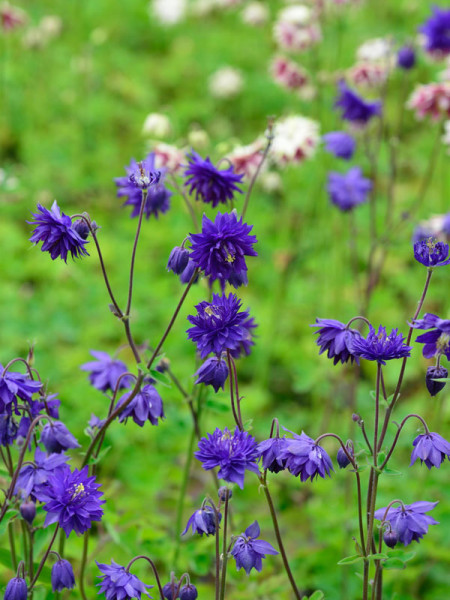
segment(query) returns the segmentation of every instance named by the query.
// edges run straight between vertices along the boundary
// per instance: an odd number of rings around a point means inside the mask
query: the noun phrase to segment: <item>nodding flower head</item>
[[[439,502],[432,502],[420,501],[410,504],[412,505],[391,506],[386,516],[386,507],[378,509],[374,514],[375,518],[381,521],[383,519],[390,524],[391,530],[398,534],[398,540],[405,545],[409,545],[413,541],[419,541],[428,531],[428,525],[439,524],[435,519],[425,514],[434,508]]]
[[[430,238],[417,241],[414,245],[414,256],[417,261],[427,267],[431,267],[444,266],[450,263],[449,252],[449,245],[443,242],[439,242],[431,237]]]
[[[314,333],[319,335],[316,342],[320,349],[319,355],[326,351],[328,358],[332,358],[335,366],[339,361],[343,364],[350,361],[352,364],[354,360],[359,365],[359,360],[352,350],[354,340],[360,338],[361,334],[357,330],[348,328],[345,324],[333,319],[321,319],[317,318],[315,323],[309,326],[318,328]]]
[[[423,351],[424,358],[432,358],[436,356],[445,355],[450,361],[450,320],[446,320],[442,319],[436,315],[430,313],[426,313],[423,318],[413,321],[411,326],[417,329],[430,330],[418,336],[415,341],[424,344]]]
[[[267,554],[272,555],[277,555],[278,553],[269,542],[259,539],[260,533],[260,528],[258,522],[256,521],[246,529],[235,541],[231,554],[235,558],[237,570],[243,568],[248,575],[253,567],[258,571],[262,571],[262,560]]]
[[[413,449],[410,466],[418,459],[430,469],[433,467],[439,468],[446,458],[450,459],[450,443],[437,433],[429,432],[425,434],[417,436],[413,442]]]

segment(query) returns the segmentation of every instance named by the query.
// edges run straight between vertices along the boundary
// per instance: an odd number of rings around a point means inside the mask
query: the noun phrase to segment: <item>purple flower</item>
[[[447,456],[450,460],[450,443],[446,441],[443,437],[436,433],[432,432],[427,434],[419,435],[413,442],[414,449],[412,453],[410,467],[418,459],[427,466],[429,470],[433,465],[438,469]]]
[[[13,416],[7,413],[0,413],[0,446],[8,446],[13,444],[16,439],[18,435],[18,426]]]
[[[256,463],[258,456],[256,441],[250,434],[245,431],[240,431],[237,426],[233,434],[226,428],[222,431],[217,427],[213,434],[207,434],[207,438],[202,438],[199,442],[198,446],[199,450],[193,455],[202,463],[203,469],[210,470],[220,466],[217,476],[226,481],[235,483],[243,490],[245,470],[249,470],[259,475],[259,469]]]
[[[118,196],[127,195],[129,191],[137,189],[140,190],[146,190],[159,183],[162,175],[162,171],[155,169],[155,157],[154,153],[149,153],[142,161],[138,162],[134,159],[131,159],[130,165],[126,168],[127,176],[115,178],[115,182],[118,188],[119,186]]]
[[[273,555],[277,555],[278,553],[269,542],[259,539],[260,529],[258,522],[254,521],[235,541],[231,554],[235,557],[237,570],[243,568],[248,575],[253,567],[260,572],[262,569],[262,560],[268,554]]]
[[[428,367],[425,380],[427,389],[432,397],[436,396],[446,385],[446,381],[436,381],[436,379],[447,378],[448,376],[448,370],[440,365]]]
[[[31,213],[35,221],[27,221],[31,224],[36,225],[30,241],[36,244],[43,242],[41,249],[43,252],[48,251],[54,261],[59,255],[66,263],[69,251],[73,259],[80,258],[84,255],[89,255],[85,248],[87,241],[82,238],[73,227],[71,218],[63,213],[62,214],[55,200],[50,211],[40,204],[37,205],[38,213]]]
[[[167,212],[170,208],[170,199],[172,195],[171,191],[161,183],[160,183],[147,190],[147,197],[145,202],[144,211],[145,218],[148,220],[152,215],[158,220],[159,215]],[[124,202],[123,207],[128,205],[133,207],[130,217],[133,218],[139,216],[142,199],[142,194],[141,190],[135,188],[134,190],[129,192],[129,198]],[[117,195],[121,195],[119,191]]]
[[[356,125],[363,126],[367,124],[370,119],[381,114],[382,108],[382,102],[380,101],[369,102],[357,95],[344,81],[339,81],[339,90],[340,94],[336,100],[334,106],[342,110],[342,119],[350,121]]]
[[[434,5],[432,15],[424,24],[419,27],[419,31],[425,36],[425,47],[428,52],[440,55],[448,55],[450,52],[450,10],[444,10]]]
[[[75,448],[80,447],[79,443],[62,422],[56,421],[52,421],[45,425],[41,433],[40,441],[49,453],[60,453],[71,448]]]
[[[341,131],[335,131],[323,135],[323,139],[325,143],[325,150],[339,158],[350,160],[353,156],[356,145],[355,139],[348,133]]]
[[[333,319],[324,319],[316,318],[316,323],[309,326],[313,327],[320,327],[313,334],[320,334],[316,341],[320,349],[319,355],[326,351],[328,358],[333,358],[334,366],[339,362],[343,364],[349,361],[359,363],[358,357],[353,354],[352,348],[353,340],[361,337],[361,334],[356,330],[348,328],[345,324]]]
[[[193,276],[195,271],[196,271],[197,267],[195,262],[189,258],[188,264],[179,277],[181,283],[185,284],[189,283],[189,282]],[[194,282],[195,284],[198,280],[198,274]]]
[[[324,479],[326,475],[330,476],[330,471],[334,471],[331,460],[325,450],[311,438],[303,432],[300,436],[293,433],[295,440],[289,440],[284,449],[281,451],[280,458],[285,461],[286,468],[295,476],[300,476],[302,483],[310,478],[312,482],[315,477],[319,476]]]
[[[214,535],[216,530],[215,513],[213,509],[210,506],[206,505],[204,507],[194,512],[188,521],[185,529],[181,534],[185,535],[191,527],[193,533],[197,533],[202,536],[203,534],[210,535]],[[219,523],[222,516],[219,512]]]
[[[193,584],[189,583],[185,585],[180,589],[179,599],[182,600],[196,600],[198,596],[198,593],[196,588]]]
[[[26,521],[31,525],[33,522],[36,515],[36,504],[33,500],[29,500],[21,503],[19,509],[22,518]]]
[[[449,252],[449,245],[443,242],[438,242],[432,238],[426,240],[422,239],[414,244],[414,256],[416,260],[425,266],[428,267],[444,266],[450,263]]]
[[[127,372],[127,366],[121,361],[113,358],[106,352],[90,350],[90,354],[97,360],[83,364],[79,369],[89,372],[89,379],[92,386],[101,391],[114,391],[118,380],[121,375]],[[129,387],[132,381],[131,377],[127,376],[120,379],[119,389]]]
[[[371,180],[364,178],[361,169],[356,166],[349,169],[346,173],[342,174],[337,172],[329,172],[328,177],[327,189],[331,202],[344,212],[352,210],[358,205],[367,201],[367,196],[372,188],[372,184]]]
[[[339,447],[336,458],[338,464],[341,469],[346,468],[351,462],[348,457],[343,448]],[[352,457],[354,456],[353,445],[351,442],[347,442],[346,447],[348,454]]]
[[[189,261],[189,251],[183,247],[175,246],[171,252],[168,261],[167,268],[169,271],[173,271],[176,275],[181,275],[186,268]]]
[[[355,355],[366,360],[377,361],[380,365],[385,365],[387,360],[397,359],[409,356],[412,349],[412,347],[406,345],[404,337],[401,333],[398,333],[398,329],[393,329],[388,336],[385,328],[380,325],[377,333],[370,324],[370,331],[366,338],[361,337],[353,339],[352,346],[352,350]]]
[[[420,224],[419,223],[414,230],[412,237],[412,241],[413,245],[423,240],[427,240],[429,238],[433,235],[431,230],[425,226]]]
[[[178,586],[176,582],[175,581],[173,582],[169,582],[164,585],[162,589],[163,595],[163,597],[167,600],[175,600],[179,598],[179,592],[177,593]]]
[[[47,513],[44,525],[46,527],[53,523],[58,523],[68,537],[73,530],[80,536],[91,527],[93,521],[100,521],[103,514],[101,506],[105,501],[100,497],[104,494],[97,489],[102,485],[95,482],[95,477],[88,477],[88,465],[80,471],[76,469],[72,472],[67,465],[59,469],[55,470],[48,478],[47,482],[39,490],[38,499],[45,503],[43,508]]]
[[[209,158],[203,159],[195,152],[193,151],[188,155],[189,163],[184,173],[187,178],[184,185],[189,186],[189,194],[195,193],[195,200],[201,200],[206,203],[211,203],[214,209],[220,203],[225,203],[229,200],[232,200],[235,192],[242,193],[242,191],[237,184],[242,182],[243,176],[235,173],[233,165],[226,169],[219,169],[213,165]]]
[[[416,56],[413,47],[407,45],[400,48],[397,53],[397,66],[405,70],[410,70],[415,66],[416,62]]]
[[[152,425],[158,426],[158,419],[164,419],[163,403],[161,397],[155,387],[150,384],[146,384],[141,389],[131,401],[129,405],[125,408],[119,416],[119,421],[123,422],[130,416],[136,424],[143,428],[146,421],[150,421]],[[122,405],[127,399],[131,392],[128,392],[121,397],[117,404],[117,407]]]
[[[10,580],[7,585],[5,591],[4,600],[27,600],[27,594],[28,590],[26,582],[24,578],[15,577]]]
[[[419,542],[422,537],[428,532],[428,525],[438,524],[438,522],[431,517],[425,514],[436,506],[439,502],[433,502],[420,501],[412,504],[398,507],[390,507],[385,520],[390,523],[391,529],[398,534],[399,541],[405,545],[409,545],[413,540]],[[374,517],[381,521],[384,517],[386,511],[386,507],[376,510]]]
[[[61,559],[54,563],[51,572],[51,580],[52,588],[53,592],[58,592],[64,589],[72,589],[75,585],[75,580],[72,566],[70,562],[64,559]]]
[[[41,389],[42,385],[40,382],[31,380],[26,375],[8,370],[3,376],[4,367],[0,362],[0,412],[11,414],[12,410],[12,404],[17,405],[17,397],[27,402],[32,401],[32,395],[36,393]]]
[[[189,322],[194,326],[187,330],[188,338],[197,344],[197,349],[200,354],[201,358],[206,358],[208,354],[213,353],[219,356],[228,350],[235,359],[242,354],[250,354],[250,347],[255,344],[252,339],[252,330],[257,326],[249,315],[248,311],[240,311],[241,303],[235,294],[223,295],[214,294],[212,303],[203,301],[196,305],[197,316],[188,316]]]
[[[111,560],[111,565],[96,563],[102,574],[100,577],[103,580],[97,584],[100,588],[99,593],[103,593],[107,600],[125,600],[133,598],[141,599],[141,595],[144,594],[150,598],[149,594],[147,590],[152,588],[153,586],[145,584],[136,576],[132,574],[122,566]]]
[[[450,320],[441,319],[436,315],[427,312],[422,319],[417,320],[412,323],[412,327],[419,329],[427,329],[432,330],[418,336],[415,341],[424,344],[423,351],[424,358],[432,358],[444,354],[450,361]]]
[[[282,456],[283,450],[285,450],[289,440],[285,436],[281,437],[270,438],[259,443],[257,448],[261,460],[262,458],[262,467],[264,470],[268,470],[274,473],[278,473],[286,468],[285,460]]]
[[[207,359],[200,367],[195,374],[197,377],[196,384],[203,383],[206,385],[211,385],[217,393],[220,388],[224,389],[225,383],[228,377],[229,370],[226,361],[219,357],[215,356]]]
[[[38,447],[36,447],[34,457],[34,463],[23,466],[20,471],[16,482],[15,493],[20,494],[25,498],[29,496],[34,498],[35,494],[42,484],[46,483],[50,475],[65,466],[69,458],[65,455],[61,453],[47,454]]]

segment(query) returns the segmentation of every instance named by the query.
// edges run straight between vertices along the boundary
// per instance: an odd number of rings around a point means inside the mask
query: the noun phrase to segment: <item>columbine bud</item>
[[[217,393],[220,388],[224,389],[225,383],[228,377],[229,370],[226,361],[220,358],[214,356],[207,359],[205,361],[197,371],[195,375],[197,376],[196,384],[203,383],[206,385],[211,385]]]
[[[176,246],[171,252],[168,260],[167,269],[173,271],[176,275],[181,275],[186,268],[188,264],[189,258],[189,252],[186,248]]]
[[[340,447],[337,453],[337,455],[336,459],[338,463],[340,468],[342,469],[348,466],[351,462],[347,456],[345,452],[342,447]],[[347,443],[346,446],[347,451],[350,456],[353,457],[354,453],[353,451],[353,447],[351,443]]]
[[[27,585],[25,579],[17,577],[15,577],[8,582],[4,596],[4,600],[27,600]]]
[[[397,67],[407,70],[411,69],[415,66],[416,62],[416,58],[414,49],[410,46],[404,46],[398,50],[397,57]]]
[[[72,225],[72,230],[73,228],[84,241],[88,238],[90,231],[88,226],[86,222],[82,219],[75,221]]]
[[[446,378],[448,375],[448,370],[441,366],[432,366],[427,368],[426,379],[425,378],[427,388],[429,392],[432,397],[437,395],[445,386],[446,382],[433,381],[435,379],[442,378]]]
[[[227,495],[229,500],[232,496],[232,490],[230,489],[226,486],[221,486],[218,490],[218,495],[219,499],[223,502],[226,502]]]
[[[195,586],[191,584],[187,584],[181,588],[179,596],[180,600],[196,600],[198,596],[198,594],[197,590]]]
[[[36,513],[36,508],[35,503],[30,500],[31,501],[26,501],[21,504],[20,507],[20,513],[23,518],[31,525],[35,517]]]
[[[388,547],[393,548],[394,548],[397,543],[399,539],[399,537],[397,532],[398,531],[390,529],[392,530],[387,531],[383,534],[383,538],[384,542]]]
[[[360,415],[356,413],[353,413],[352,416],[352,420],[357,423],[360,423],[361,419]]]
[[[179,594],[180,593],[176,594],[177,586],[178,588],[177,583],[173,582],[170,582],[164,585],[162,589],[163,595],[166,600],[175,600],[178,598],[180,598]]]
[[[75,585],[75,580],[72,566],[68,560],[62,559],[59,560],[53,565],[51,573],[51,578],[52,588],[54,592],[58,592],[64,589],[72,589]]]

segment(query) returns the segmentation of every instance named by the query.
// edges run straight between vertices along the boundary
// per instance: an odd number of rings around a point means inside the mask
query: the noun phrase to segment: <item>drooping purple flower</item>
[[[385,365],[387,360],[397,359],[409,356],[412,349],[412,347],[406,345],[404,337],[401,333],[398,333],[398,329],[393,329],[388,336],[385,327],[379,326],[378,332],[370,325],[369,327],[370,331],[366,338],[363,337],[355,338],[352,343],[352,350],[355,355],[361,358],[372,361],[377,361],[380,365]]]
[[[382,109],[382,101],[367,101],[361,97],[343,81],[339,81],[339,95],[335,102],[335,107],[341,109],[342,113],[341,115],[342,119],[347,120],[358,126],[364,126],[375,116],[380,116]]]
[[[70,562],[64,559],[60,559],[52,565],[51,576],[51,580],[52,588],[53,592],[58,592],[64,589],[72,589],[75,585],[75,579],[73,570],[72,566]]]
[[[125,600],[134,598],[141,599],[141,595],[144,594],[151,598],[148,592],[153,586],[145,584],[136,576],[132,574],[122,566],[111,560],[111,565],[95,562],[102,574],[100,577],[103,580],[97,584],[100,588],[99,593],[103,593],[107,600]]]
[[[236,185],[242,182],[243,176],[235,173],[233,165],[225,169],[218,169],[211,161],[208,156],[205,160],[193,150],[188,156],[189,163],[184,173],[187,178],[184,185],[189,187],[189,194],[195,193],[195,199],[212,204],[213,209],[220,203],[225,203],[229,200],[232,200],[235,192],[242,193],[242,190]]]
[[[179,590],[177,594],[178,586],[178,585],[175,580],[174,582],[169,582],[164,585],[162,589],[163,595],[166,600],[175,600],[179,599]]]
[[[25,579],[17,577],[10,579],[7,585],[5,591],[4,600],[27,600],[28,588]]]
[[[349,361],[359,363],[358,357],[353,354],[352,345],[354,339],[362,337],[358,330],[347,328],[345,324],[333,319],[326,319],[316,318],[316,323],[309,326],[319,328],[313,334],[320,334],[316,341],[320,349],[319,355],[326,351],[328,358],[332,358],[335,366],[339,361],[343,364]]]
[[[102,485],[95,482],[95,476],[88,477],[88,465],[81,470],[74,469],[73,473],[67,465],[50,474],[45,484],[40,487],[37,496],[40,501],[45,503],[43,508],[47,513],[44,525],[46,527],[53,523],[58,523],[68,537],[73,530],[77,535],[81,535],[91,527],[93,521],[100,521],[103,514],[101,506],[105,502],[102,498],[103,494],[98,489]]]
[[[426,267],[434,267],[446,265],[450,263],[449,252],[449,245],[443,242],[438,242],[432,238],[426,240],[422,239],[414,244],[414,258]]]
[[[258,241],[255,235],[249,235],[253,227],[243,222],[242,217],[238,220],[236,211],[224,214],[218,213],[213,223],[205,214],[202,220],[202,231],[198,234],[190,234],[191,248],[190,257],[202,271],[213,280],[219,279],[223,282],[228,281],[234,284],[238,283],[236,277],[247,271],[245,256],[257,256],[257,252],[252,247]]]
[[[416,62],[416,56],[413,46],[407,45],[400,48],[397,53],[397,66],[402,69],[406,70],[410,70],[415,66]]]
[[[425,49],[429,52],[441,56],[445,56],[450,54],[450,10],[441,9],[437,6],[433,6],[433,15],[419,27],[419,31],[425,36]]]
[[[122,412],[119,417],[119,421],[123,422],[130,416],[136,424],[143,428],[146,421],[150,421],[152,425],[158,426],[158,419],[164,419],[164,413],[162,399],[155,387],[150,384],[146,384],[141,389]],[[131,392],[127,392],[118,400],[117,407],[122,405],[127,399]]]
[[[444,354],[450,361],[450,320],[440,319],[438,316],[431,313],[426,313],[422,319],[415,320],[411,325],[415,328],[419,329],[430,330],[425,333],[418,336],[415,341],[424,344],[423,351],[424,358],[432,358]]]
[[[13,405],[17,405],[17,397],[27,402],[32,401],[32,395],[38,392],[42,388],[42,383],[38,381],[34,381],[28,378],[28,376],[20,373],[8,370],[3,376],[4,367],[0,362],[0,412],[11,414]]]
[[[189,519],[185,528],[181,535],[185,535],[191,527],[193,533],[198,533],[201,537],[203,534],[210,535],[214,535],[216,531],[215,512],[210,506],[206,505],[204,507],[194,512]],[[219,523],[222,516],[219,512]]]
[[[217,492],[219,498],[221,502],[225,502],[228,497],[228,500],[232,498],[233,493],[231,488],[227,486],[220,486]]]
[[[101,391],[114,391],[118,380],[121,375],[127,372],[127,366],[122,361],[113,358],[106,352],[91,350],[90,353],[96,360],[83,364],[79,369],[89,372],[89,379],[92,386]],[[131,377],[127,376],[122,378],[119,383],[119,389],[125,388],[129,387],[132,381]]]
[[[418,459],[430,469],[433,467],[439,468],[446,457],[450,460],[450,443],[437,433],[431,432],[427,434],[419,435],[413,442],[414,448],[412,453],[410,467]]]
[[[64,424],[59,421],[52,421],[45,425],[41,433],[40,441],[49,453],[60,453],[68,449],[80,447],[80,445]]]
[[[218,428],[211,434],[207,434],[207,438],[202,438],[199,442],[198,446],[199,450],[193,455],[202,463],[203,469],[210,470],[219,467],[219,470],[217,474],[219,478],[229,482],[234,482],[243,490],[245,470],[249,470],[255,473],[259,474],[259,469],[256,463],[258,459],[258,452],[255,439],[247,431],[240,431],[237,426],[233,433],[226,428],[222,431]]]
[[[0,413],[0,446],[9,446],[13,444],[16,439],[18,435],[18,425],[13,416],[6,412],[4,413]]]
[[[212,352],[218,356],[229,350],[232,356],[237,358],[243,354],[249,355],[251,347],[254,343],[252,337],[252,331],[256,326],[248,311],[241,311],[241,302],[235,294],[223,295],[214,294],[212,303],[203,301],[196,305],[197,315],[188,317],[189,322],[194,326],[187,330],[188,338],[197,344],[197,349],[200,354],[201,358],[205,358]]]
[[[436,379],[447,378],[448,376],[448,370],[439,365],[428,367],[425,379],[427,389],[432,397],[436,396],[446,385],[446,381],[436,381]]]
[[[311,438],[303,432],[300,436],[295,433],[293,441],[288,439],[286,444],[280,454],[280,458],[285,461],[285,467],[295,476],[300,476],[302,483],[310,478],[312,482],[317,477],[325,478],[326,475],[330,476],[330,471],[333,471],[332,462],[325,450]]]
[[[355,151],[356,143],[355,139],[349,134],[343,131],[335,131],[323,135],[323,139],[325,143],[325,150],[337,157],[345,160],[349,160],[352,158]]]
[[[368,195],[372,188],[372,182],[364,177],[360,168],[356,166],[350,168],[347,172],[343,174],[336,172],[329,172],[328,176],[327,189],[331,202],[344,212],[352,210],[357,206],[366,202]]]
[[[182,600],[196,600],[198,597],[198,592],[196,588],[192,583],[188,583],[183,586],[180,590],[179,599]]]
[[[175,246],[171,252],[169,257],[167,266],[167,270],[172,271],[177,275],[181,275],[186,268],[188,264],[190,255],[188,250],[183,247]]]
[[[253,567],[259,572],[262,570],[262,559],[269,555],[277,555],[278,553],[269,542],[259,539],[260,533],[260,528],[258,522],[254,521],[235,541],[231,554],[235,558],[237,570],[243,568],[248,575]]]
[[[434,502],[419,501],[411,504],[398,507],[394,506],[390,507],[385,520],[390,523],[391,529],[397,533],[400,542],[407,546],[413,541],[419,541],[428,531],[428,525],[439,524],[435,519],[425,514],[436,506],[438,502]],[[381,521],[384,517],[386,511],[386,507],[376,510],[374,517]]]
[[[284,435],[282,438],[278,437],[270,438],[259,443],[257,447],[260,459],[262,459],[262,467],[264,470],[268,470],[274,473],[278,473],[286,468],[285,459],[282,457],[283,451],[286,447],[289,441]]]
[[[33,522],[36,515],[36,504],[33,500],[28,500],[21,503],[19,509],[22,518],[26,521],[31,525]]]
[[[217,393],[220,388],[224,389],[225,383],[228,377],[229,370],[226,361],[220,357],[215,356],[207,358],[195,374],[197,377],[196,384],[203,383],[206,385],[211,385]]]
[[[351,462],[348,457],[343,448],[340,446],[337,453],[336,460],[338,464],[341,469],[346,468]],[[346,445],[346,449],[349,455],[352,457],[354,456],[353,444],[349,441]]]
[[[37,491],[37,486],[41,486],[46,483],[51,474],[64,467],[70,458],[62,453],[54,453],[48,455],[38,447],[36,447],[34,457],[34,463],[23,466],[20,471],[17,480],[15,488],[15,493],[20,495],[25,498],[30,496],[34,498]]]
[[[87,241],[82,238],[74,228],[70,217],[60,212],[60,208],[55,200],[50,211],[40,204],[37,205],[38,212],[32,214],[34,220],[27,222],[36,226],[30,239],[35,245],[42,241],[41,251],[48,251],[54,260],[60,256],[66,263],[69,251],[73,259],[89,255],[85,248]]]
[[[189,258],[188,264],[179,277],[181,283],[185,284],[189,283],[189,282],[193,276],[197,268],[197,266],[195,262]],[[197,283],[198,279],[198,274],[195,279],[194,283]]]

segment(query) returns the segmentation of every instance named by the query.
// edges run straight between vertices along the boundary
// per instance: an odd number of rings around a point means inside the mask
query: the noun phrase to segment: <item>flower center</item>
[[[443,352],[448,349],[450,340],[450,335],[448,334],[442,333],[436,342],[436,346],[438,351]]]
[[[73,500],[78,496],[82,495],[84,493],[85,489],[83,484],[81,482],[75,489],[72,495],[71,500]]]

